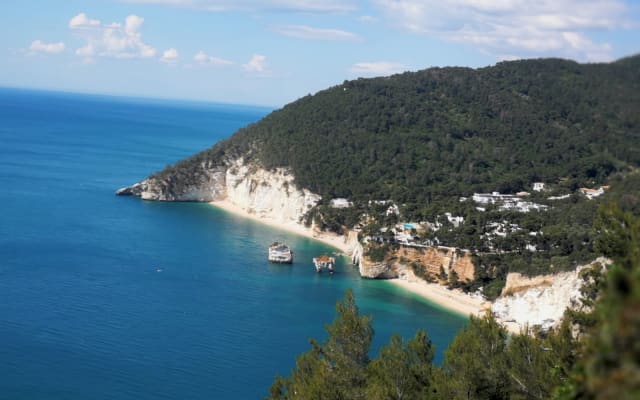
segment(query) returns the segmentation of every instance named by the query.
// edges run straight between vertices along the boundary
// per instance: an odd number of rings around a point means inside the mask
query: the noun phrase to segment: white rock
[[[321,196],[313,193],[306,189],[300,189],[295,185],[293,176],[288,169],[280,168],[270,171],[254,166],[246,166],[241,158],[228,167],[226,174],[226,190],[227,200],[249,212],[260,216],[272,218],[278,222],[287,223],[293,222],[298,224],[300,219],[306,212],[320,201]]]

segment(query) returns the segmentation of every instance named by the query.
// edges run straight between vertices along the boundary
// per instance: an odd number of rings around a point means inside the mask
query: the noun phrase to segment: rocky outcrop
[[[363,258],[364,249],[362,245],[358,239],[358,232],[353,231],[349,231],[346,242],[351,256],[352,263],[360,268],[362,258]]]
[[[194,173],[190,174],[188,181],[182,180],[177,176],[159,174],[148,178],[131,186],[122,188],[116,191],[116,195],[130,195],[137,196],[145,200],[162,201],[184,201],[207,202],[224,199],[226,196],[226,172],[227,168],[224,166],[215,166],[205,163],[197,166]]]
[[[358,266],[360,275],[364,278],[375,279],[391,279],[399,277],[399,271],[398,264],[392,261],[372,262],[366,257],[362,257]]]
[[[437,277],[441,274],[441,270],[448,276],[455,271],[459,281],[469,281],[474,279],[475,269],[469,252],[447,247],[415,247],[401,246],[396,255],[408,265],[415,263],[418,268],[422,268],[424,273],[421,275]]]
[[[268,217],[283,223],[299,223],[302,216],[319,202],[322,197],[305,189],[298,188],[294,182],[294,177],[288,169],[280,168],[270,171],[258,167],[254,165],[246,165],[241,158],[232,163],[226,171],[225,181],[226,195],[226,200],[248,212],[263,217]]]
[[[527,277],[517,273],[508,273],[506,284],[500,296],[492,305],[491,310],[497,320],[513,331],[518,331],[526,326],[532,327],[536,326],[547,329],[558,324],[567,308],[576,308],[580,306],[581,294],[580,290],[584,282],[580,275],[580,270],[594,265],[601,267],[610,262],[603,258],[599,258],[587,266],[579,266],[577,270],[550,275]]]
[[[295,185],[293,176],[287,169],[281,168],[268,171],[254,164],[247,165],[242,158],[229,161],[224,166],[201,164],[189,175],[189,179],[180,181],[179,177],[168,174],[158,174],[133,185],[117,190],[116,195],[134,195],[146,200],[165,201],[189,201],[208,202],[220,200],[227,200],[249,213],[268,217],[284,223],[293,222],[298,223],[301,217],[320,200],[320,196],[305,189],[300,189]]]
[[[388,279],[397,278],[413,265],[422,270],[421,276],[431,276],[435,280],[439,279],[442,269],[447,277],[454,271],[459,280],[464,282],[474,280],[475,269],[470,254],[466,251],[445,247],[420,247],[402,246],[397,250],[387,256],[384,261],[374,262],[363,256],[359,268],[361,276],[374,279]]]

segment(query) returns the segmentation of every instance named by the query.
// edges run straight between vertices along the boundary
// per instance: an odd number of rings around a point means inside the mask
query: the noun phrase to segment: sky
[[[439,66],[485,67],[501,61],[524,58],[559,57],[584,62],[605,62],[640,53],[640,0],[215,0],[8,0],[0,2],[0,86],[144,97],[169,98],[278,107],[304,96],[351,79],[381,76]]]

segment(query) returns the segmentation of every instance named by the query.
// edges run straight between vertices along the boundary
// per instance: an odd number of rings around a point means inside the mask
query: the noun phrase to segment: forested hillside
[[[424,204],[440,199],[489,191],[514,192],[530,188],[531,181],[556,182],[563,177],[563,184],[572,188],[601,182],[613,172],[640,164],[640,55],[608,64],[584,64],[558,59],[546,59],[505,62],[486,68],[435,68],[380,78],[350,81],[296,101],[269,115],[260,121],[238,131],[229,139],[163,172],[188,177],[190,167],[203,160],[219,162],[230,156],[244,155],[257,160],[268,168],[290,166],[298,183],[328,199],[338,197],[354,199],[391,199],[401,203]]]
[[[615,262],[604,275],[599,269],[586,271],[584,278],[589,282],[584,288],[584,312],[566,312],[563,325],[545,332],[535,330],[533,335],[521,334],[511,335],[489,315],[482,318],[471,318],[466,327],[457,334],[444,352],[442,365],[433,365],[434,348],[426,331],[419,331],[408,341],[394,334],[374,359],[368,357],[373,332],[370,317],[360,315],[351,292],[346,292],[344,301],[338,302],[336,319],[325,328],[329,337],[322,343],[310,339],[311,349],[296,358],[295,367],[287,377],[276,376],[266,399],[475,399],[559,399],[640,399],[640,348],[637,344],[640,322],[637,310],[640,302],[640,219],[610,203],[600,208],[596,224],[599,234],[596,244],[602,253]]]
[[[569,60],[551,59],[511,61],[480,69],[458,68],[434,68],[382,78],[353,80],[295,101],[237,132],[228,139],[154,175],[173,191],[180,192],[181,186],[196,185],[213,165],[223,165],[239,157],[266,168],[290,167],[298,185],[321,195],[323,201],[306,215],[307,224],[314,220],[319,228],[341,232],[360,223],[368,235],[380,237],[398,222],[418,221],[441,227],[420,233],[419,245],[442,245],[471,250],[477,270],[475,281],[464,284],[467,291],[482,287],[489,298],[497,296],[509,271],[539,274],[574,268],[595,258],[593,221],[599,204],[614,199],[628,212],[640,209],[640,55],[605,64],[580,64]],[[459,201],[477,192],[515,193],[525,190],[528,203],[542,206],[527,213],[494,205],[480,207],[476,201]],[[604,185],[608,188],[604,195],[593,201],[577,190],[582,187],[594,189]],[[366,254],[385,254],[398,240],[390,235],[381,249],[369,244]],[[339,209],[329,206],[331,198],[347,197],[353,206]],[[465,219],[462,224],[452,225],[445,214]],[[399,205],[399,213],[389,215],[386,211],[390,203]],[[545,191],[532,192],[533,182],[544,182]]]

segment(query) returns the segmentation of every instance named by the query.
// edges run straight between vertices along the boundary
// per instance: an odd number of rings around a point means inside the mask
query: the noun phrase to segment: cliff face
[[[197,169],[197,173],[192,175],[191,183],[187,185],[174,185],[175,181],[180,180],[177,176],[159,177],[153,176],[131,186],[120,189],[115,193],[119,195],[134,195],[146,200],[165,201],[192,201],[207,202],[225,199],[249,213],[271,218],[284,223],[294,222],[298,223],[301,217],[311,208],[317,204],[321,197],[305,189],[300,189],[295,185],[293,176],[288,170],[280,168],[270,172],[255,165],[246,165],[242,158],[227,162],[226,166],[200,165]]]
[[[354,231],[349,231],[346,243],[348,247],[351,256],[351,260],[354,265],[358,266],[359,270],[361,267],[361,262],[363,255],[364,250],[362,245],[358,239],[358,233]]]
[[[408,264],[415,263],[427,274],[436,277],[440,274],[442,268],[448,277],[454,271],[459,280],[464,282],[469,281],[474,279],[475,269],[469,252],[456,252],[455,248],[437,247],[416,248],[410,247],[401,247],[398,252],[398,257],[408,260]]]
[[[580,290],[584,282],[580,276],[580,271],[588,266],[580,266],[576,270],[557,274],[532,277],[527,277],[517,273],[508,273],[506,284],[500,296],[491,307],[491,311],[499,322],[512,329],[517,330],[527,325],[531,327],[537,325],[545,329],[555,326],[561,319],[566,309],[579,307],[581,296]],[[590,266],[595,265],[605,266],[609,261],[603,258],[598,258]]]
[[[374,279],[385,279],[398,278],[412,264],[416,264],[418,268],[422,268],[425,275],[430,275],[435,278],[440,275],[441,266],[447,276],[455,272],[459,280],[464,282],[474,280],[475,268],[468,252],[457,253],[455,248],[434,247],[418,248],[402,246],[391,256],[387,259],[381,262],[372,262],[364,256],[359,266],[361,276]]]
[[[373,262],[366,257],[362,257],[358,266],[360,275],[365,278],[374,279],[391,279],[399,277],[401,269],[400,265],[392,260],[379,262]]]
[[[241,208],[249,213],[271,218],[284,223],[299,223],[302,216],[319,202],[322,197],[305,189],[300,189],[295,185],[293,176],[288,170],[281,168],[272,171],[268,171],[252,165],[245,165],[242,159],[238,159],[229,166],[225,176],[226,200]]]
[[[196,169],[196,173],[192,174],[189,184],[184,184],[180,182],[180,178],[176,176],[158,177],[153,176],[131,186],[122,188],[116,191],[116,195],[130,195],[137,196],[145,200],[164,201],[189,201],[206,202],[225,199],[226,195],[226,167],[216,166],[206,163],[201,163]]]

